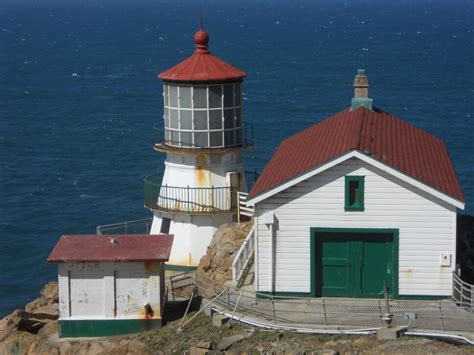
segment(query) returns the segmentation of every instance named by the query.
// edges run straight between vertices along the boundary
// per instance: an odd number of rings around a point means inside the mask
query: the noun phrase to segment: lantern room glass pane
[[[207,108],[207,87],[203,86],[195,86],[193,89],[193,98],[194,108]]]
[[[188,130],[192,130],[192,111],[188,110],[180,110],[180,129]]]
[[[235,106],[241,106],[241,83],[235,83]]]
[[[167,129],[165,129],[165,141],[169,141],[170,139],[170,131]]]
[[[164,117],[165,127],[169,127],[169,110],[170,109],[166,108],[164,110]]]
[[[222,107],[222,92],[221,85],[212,85],[214,86],[209,86],[209,108],[218,108]]]
[[[180,108],[191,108],[191,87],[189,86],[180,86],[179,90]]]
[[[169,131],[171,132],[171,138],[170,136],[171,140],[170,138],[172,144],[177,145],[179,144],[179,131]]]
[[[236,142],[234,143],[238,144],[242,144],[242,128],[241,130],[240,128],[235,131],[236,137]]]
[[[225,146],[230,146],[235,145],[234,133],[233,129],[232,131],[225,131],[224,134],[225,142]]]
[[[194,130],[206,130],[208,129],[207,122],[207,111],[194,111]]]
[[[181,145],[192,146],[192,133],[190,132],[181,132]]]
[[[211,147],[215,147],[222,146],[223,145],[222,140],[223,142],[223,132],[221,131],[217,132],[211,132],[210,135],[210,145]]]
[[[168,85],[164,85],[164,104],[165,106],[169,106],[169,102],[168,100],[169,94]]]
[[[179,128],[178,123],[178,110],[174,109],[170,109],[170,127],[173,128],[177,129]]]
[[[224,85],[224,106],[226,107],[230,107],[234,106],[233,101],[234,92],[233,91],[233,84],[228,84]]]
[[[169,86],[169,103],[170,107],[178,108],[178,91],[177,86]]]
[[[240,108],[236,108],[235,111],[235,127],[241,127],[242,125],[241,114],[241,110]]]
[[[209,121],[210,127],[208,128],[212,130],[215,129],[222,129],[222,110],[212,110],[210,111],[209,112]]]
[[[234,128],[234,109],[226,109],[228,110],[224,110],[224,127],[225,129]]]
[[[197,147],[208,147],[208,133],[206,132],[197,132],[195,133],[194,134],[194,145]]]

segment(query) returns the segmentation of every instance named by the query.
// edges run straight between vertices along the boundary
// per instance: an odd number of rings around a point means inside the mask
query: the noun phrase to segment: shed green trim
[[[59,320],[59,337],[63,338],[76,337],[96,337],[121,335],[135,333],[162,327],[162,319],[152,319],[148,320],[142,319],[124,319],[74,320],[64,320]]]
[[[365,209],[364,201],[365,193],[365,176],[345,176],[345,211],[364,211]],[[351,182],[357,182],[358,186],[356,203],[351,203],[350,198],[350,188]]]
[[[187,266],[181,265],[165,264],[164,269],[168,271],[184,271],[191,272],[196,270],[197,268],[197,266]]]
[[[309,292],[310,297],[316,297],[316,276],[317,254],[316,246],[317,242],[316,238],[318,233],[348,233],[367,234],[367,236],[379,234],[391,234],[393,243],[392,246],[392,256],[393,270],[392,285],[389,285],[390,289],[390,297],[397,299],[398,297],[398,286],[399,280],[398,276],[399,250],[399,229],[375,228],[334,228],[312,227],[310,230],[310,294]]]

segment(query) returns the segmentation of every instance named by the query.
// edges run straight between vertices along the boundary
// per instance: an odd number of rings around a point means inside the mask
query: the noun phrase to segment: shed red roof
[[[207,45],[209,40],[209,36],[207,32],[202,29],[195,34],[194,39],[196,45],[196,49],[193,55],[171,68],[159,74],[159,78],[164,80],[179,81],[221,81],[244,78],[246,73],[226,63],[220,59],[212,55],[209,51]]]
[[[173,241],[173,235],[110,235],[106,236],[90,235],[67,235],[61,237],[48,257],[47,261],[51,263],[78,262],[134,262],[157,261],[168,261]]]
[[[253,198],[304,173],[352,150],[357,150],[415,179],[460,201],[464,201],[464,197],[446,148],[442,140],[390,114],[377,109],[371,110],[361,107],[355,110],[346,109],[284,140],[264,170],[251,191],[248,197]]]

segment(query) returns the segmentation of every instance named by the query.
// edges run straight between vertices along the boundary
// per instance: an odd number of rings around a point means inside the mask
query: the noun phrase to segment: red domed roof
[[[205,30],[201,29],[195,34],[194,39],[196,49],[192,56],[191,56],[175,66],[159,74],[159,78],[164,80],[179,81],[220,81],[245,78],[246,73],[224,62],[210,53],[207,46],[209,39],[208,33]]]

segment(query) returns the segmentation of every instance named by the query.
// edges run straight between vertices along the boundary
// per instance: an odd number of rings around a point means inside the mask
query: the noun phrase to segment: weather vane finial
[[[202,1],[199,7],[199,17],[200,29],[204,29],[203,11],[203,8]]]

